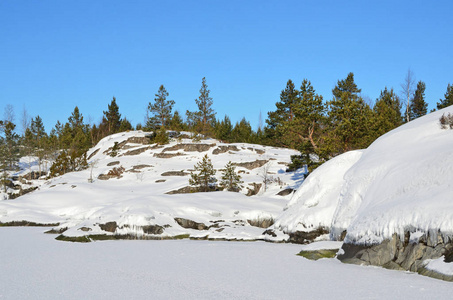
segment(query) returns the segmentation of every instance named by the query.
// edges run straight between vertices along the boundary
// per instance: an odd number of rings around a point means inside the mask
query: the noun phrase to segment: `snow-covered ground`
[[[343,264],[335,259],[325,259],[311,261],[296,255],[301,249],[301,245],[289,244],[276,244],[261,242],[235,242],[176,240],[162,241],[107,241],[82,244],[55,241],[53,235],[43,234],[44,228],[0,228],[0,299],[230,299],[430,299],[451,299],[452,284],[411,273],[387,270],[380,268]]]
[[[271,221],[279,215],[291,195],[281,196],[275,194],[286,188],[296,189],[304,179],[302,172],[286,172],[286,166],[290,161],[290,156],[299,153],[293,150],[240,143],[228,144],[212,139],[208,139],[195,142],[188,138],[174,139],[167,145],[149,144],[146,136],[150,134],[139,131],[116,133],[103,139],[88,152],[90,167],[83,171],[69,173],[46,181],[34,182],[41,185],[38,190],[13,200],[0,201],[0,222],[25,221],[45,224],[60,223],[59,228],[68,228],[63,235],[72,237],[84,235],[105,234],[135,235],[139,237],[149,237],[156,234],[143,231],[143,226],[161,226],[159,237],[171,237],[183,235],[200,238],[236,240],[253,240],[263,238],[264,228],[253,226],[266,221]],[[241,176],[244,182],[240,193],[222,191],[205,193],[166,194],[188,186],[190,174],[194,167],[207,154],[217,171],[216,176],[219,182],[222,176],[221,171],[229,161],[238,164],[236,170]],[[268,185],[266,190],[263,185],[255,196],[245,196],[256,184],[262,186],[264,173],[268,179],[274,179]],[[180,226],[176,218],[188,220],[201,224],[202,230]],[[120,170],[121,176],[103,180],[99,178],[116,169]],[[109,222],[116,222],[116,228],[106,231],[100,227]],[[112,156],[112,148],[116,143],[120,149],[116,156]],[[279,235],[278,239],[284,239],[285,235]]]

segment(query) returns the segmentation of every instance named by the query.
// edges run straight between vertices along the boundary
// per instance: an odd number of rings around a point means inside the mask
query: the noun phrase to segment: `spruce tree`
[[[180,131],[185,130],[185,125],[183,120],[180,115],[178,111],[175,111],[170,121],[169,125],[169,129],[177,131]]]
[[[119,112],[119,108],[116,102],[116,98],[114,96],[111,102],[108,106],[108,110],[103,112],[104,114],[104,120],[106,121],[108,130],[108,134],[107,135],[116,133],[120,131],[121,121],[121,115]]]
[[[198,186],[198,190],[201,192],[207,192],[215,189],[216,182],[217,180],[214,176],[216,171],[214,169],[212,163],[207,154],[206,154],[201,161],[194,166],[194,170],[199,173],[191,173],[191,177],[189,180],[189,184],[194,186]]]
[[[437,109],[442,109],[451,105],[453,105],[453,85],[448,84],[446,93],[445,94],[444,99],[440,99],[440,102],[437,103]]]
[[[232,137],[231,135],[232,133],[233,127],[232,125],[229,117],[225,115],[223,120],[219,122],[216,122],[215,131],[215,135],[216,139],[226,142],[230,142]]]
[[[425,94],[424,96],[426,86],[424,82],[423,81],[419,81],[412,100],[410,104],[409,115],[410,113],[410,119],[412,120],[420,117],[427,114],[427,107],[428,105],[425,100]]]
[[[240,190],[241,186],[240,186],[243,182],[240,175],[236,173],[235,168],[235,167],[230,160],[222,171],[222,175],[220,184],[219,184],[222,189],[226,189],[228,191],[238,192]]]
[[[166,128],[169,124],[172,114],[172,109],[176,101],[170,100],[166,100],[169,95],[163,84],[159,88],[157,93],[155,94],[154,103],[149,102],[148,106],[148,110],[153,116],[147,120],[146,126],[150,129],[154,130],[158,129],[162,127]]]
[[[234,142],[247,143],[251,142],[253,132],[250,123],[244,118],[242,118],[240,122],[236,123],[231,133],[231,141]]]

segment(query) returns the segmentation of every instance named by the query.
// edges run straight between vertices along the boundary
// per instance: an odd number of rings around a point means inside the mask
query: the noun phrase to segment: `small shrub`
[[[453,115],[450,113],[446,114],[448,115],[443,114],[440,118],[439,120],[442,129],[448,129],[446,128],[453,129]]]

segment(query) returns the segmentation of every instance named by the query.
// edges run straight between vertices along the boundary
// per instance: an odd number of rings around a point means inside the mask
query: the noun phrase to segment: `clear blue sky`
[[[86,120],[97,123],[114,95],[122,113],[134,124],[143,122],[146,108],[162,83],[176,103],[175,108],[184,114],[186,109],[195,110],[202,77],[206,77],[218,119],[228,114],[234,123],[245,116],[256,129],[261,111],[264,123],[268,111],[273,110],[288,79],[292,79],[298,87],[304,78],[310,80],[316,91],[329,101],[332,97],[331,91],[339,79],[343,79],[352,71],[363,96],[374,101],[386,86],[399,92],[408,68],[412,69],[417,80],[426,82],[426,96],[430,110],[444,96],[448,83],[453,83],[453,1],[158,1],[35,1],[1,0],[0,5],[0,115],[7,104],[13,105],[18,125],[24,106],[31,116],[41,115],[48,132],[58,120],[65,122],[77,104]]]

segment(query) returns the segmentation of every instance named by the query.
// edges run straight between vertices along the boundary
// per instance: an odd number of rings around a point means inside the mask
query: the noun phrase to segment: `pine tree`
[[[194,170],[199,173],[191,173],[191,177],[189,180],[189,184],[193,186],[198,186],[198,190],[201,192],[207,192],[211,190],[215,190],[216,180],[214,176],[216,171],[214,169],[212,163],[207,154],[206,154],[201,161],[194,166]]]
[[[328,142],[329,149],[327,151],[334,155],[342,153],[350,150],[364,148],[368,146],[372,141],[372,136],[370,131],[372,118],[372,110],[363,100],[359,95],[361,91],[354,82],[354,73],[349,73],[346,79],[338,81],[337,85],[332,91],[334,98],[328,103],[329,109],[328,115],[329,121],[331,127],[329,131]]]
[[[427,107],[428,105],[425,100],[425,94],[424,96],[426,85],[425,87],[425,82],[419,81],[412,100],[410,104],[409,115],[410,113],[410,119],[412,120],[420,117],[427,114]]]
[[[240,186],[243,182],[240,175],[236,173],[235,168],[232,163],[230,160],[222,171],[222,175],[220,184],[219,184],[222,189],[226,189],[228,191],[238,192],[240,190],[241,186]]]
[[[103,112],[105,120],[107,124],[108,130],[108,134],[106,135],[113,134],[119,132],[121,124],[121,115],[119,112],[119,108],[116,102],[116,98],[114,96],[111,102],[108,106],[108,110]]]
[[[180,115],[178,111],[175,111],[170,121],[169,127],[171,130],[180,131],[185,130],[185,125],[183,120]]]
[[[155,94],[154,103],[150,102],[148,106],[148,110],[153,116],[147,120],[146,126],[150,129],[154,130],[159,128],[168,126],[172,115],[172,109],[175,103],[175,100],[166,100],[169,95],[164,86],[165,85],[161,85],[157,93]]]
[[[187,118],[190,125],[198,132],[208,137],[211,134],[212,124],[215,120],[215,113],[212,107],[213,101],[212,97],[209,96],[210,91],[206,83],[206,79],[204,76],[202,80],[202,85],[200,89],[200,96],[195,101],[198,107],[198,111],[194,112],[186,111]]]
[[[446,93],[445,94],[444,99],[440,99],[440,102],[437,103],[437,109],[441,109],[447,107],[451,105],[453,105],[453,85],[448,84]]]

